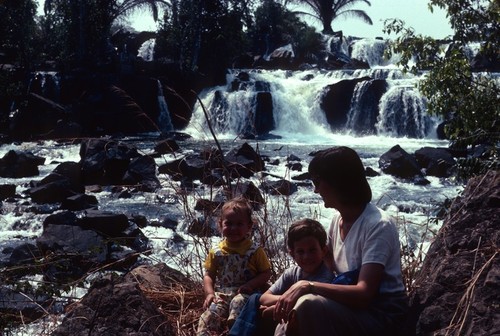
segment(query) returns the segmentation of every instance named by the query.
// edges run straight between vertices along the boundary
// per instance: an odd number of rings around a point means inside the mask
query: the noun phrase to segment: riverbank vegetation
[[[465,178],[499,168],[500,118],[500,83],[497,76],[491,76],[491,70],[499,73],[500,35],[500,6],[498,2],[478,1],[454,1],[432,0],[429,6],[436,6],[447,10],[454,33],[450,41],[445,44],[431,38],[419,34],[399,20],[386,21],[385,32],[389,34],[394,32],[396,36],[387,55],[396,54],[401,55],[400,64],[404,70],[414,73],[428,71],[427,75],[419,84],[419,89],[428,100],[428,113],[442,117],[446,121],[445,132],[451,141],[451,148],[459,150],[470,148],[477,149],[478,155],[459,160],[459,177]],[[476,44],[480,52],[474,56],[467,53],[471,44]],[[473,66],[479,67],[480,71],[473,72]]]

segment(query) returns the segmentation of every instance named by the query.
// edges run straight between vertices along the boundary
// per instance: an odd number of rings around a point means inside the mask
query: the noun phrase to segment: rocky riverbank
[[[129,144],[113,140],[92,139],[81,141],[80,162],[62,162],[47,176],[40,181],[31,183],[25,195],[16,194],[16,185],[2,185],[1,194],[9,209],[50,214],[43,220],[43,233],[32,242],[3,242],[0,258],[3,282],[15,286],[2,286],[0,303],[2,329],[16,321],[27,323],[47,314],[65,314],[64,320],[54,335],[87,334],[92,330],[113,330],[113,334],[191,335],[199,313],[201,285],[162,264],[138,263],[138,255],[148,255],[148,242],[141,230],[148,225],[173,225],[169,223],[150,223],[141,216],[128,217],[123,214],[97,210],[98,204],[92,193],[110,187],[119,199],[130,197],[132,193],[153,192],[159,187],[158,174],[168,174],[172,180],[179,181],[182,192],[190,192],[195,184],[227,186],[238,184],[237,192],[242,193],[257,204],[263,202],[263,193],[287,195],[297,191],[297,187],[310,183],[307,173],[297,175],[293,180],[262,180],[258,187],[245,180],[254,173],[262,170],[270,163],[246,143],[223,154],[214,149],[184,156],[156,167],[152,156],[178,151],[180,146],[172,139],[157,142],[152,154],[145,155]],[[412,313],[408,322],[408,334],[427,335],[473,335],[491,335],[491,330],[498,330],[498,317],[495,313],[498,306],[498,216],[500,204],[499,172],[491,172],[470,181],[464,193],[453,202],[444,225],[433,244],[420,272],[411,287]],[[425,174],[449,174],[454,168],[452,159],[447,161],[449,152],[438,149],[422,149],[413,154],[406,153],[401,147],[395,146],[379,158],[379,170],[411,183],[425,183]],[[5,177],[38,176],[38,166],[43,164],[44,158],[18,152],[9,152],[0,161],[0,173]],[[112,271],[126,276],[110,275],[95,278],[89,291],[82,299],[65,306],[52,299],[67,286],[79,282],[88,272],[100,269]],[[29,274],[41,274],[48,285],[32,293],[19,281]],[[188,229],[192,235],[212,235],[209,222],[193,221]],[[211,200],[200,200],[194,208],[206,214],[217,208],[218,203]],[[291,169],[300,164],[300,159],[289,156],[286,164]],[[372,168],[366,174],[378,174]],[[445,155],[438,158],[432,156],[439,153]],[[4,205],[2,212],[8,211]]]

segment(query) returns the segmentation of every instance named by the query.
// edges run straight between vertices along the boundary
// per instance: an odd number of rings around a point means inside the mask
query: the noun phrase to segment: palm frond
[[[370,25],[373,25],[371,18],[367,15],[365,11],[361,10],[347,10],[342,12],[338,13],[334,20],[341,17],[351,17],[359,19],[366,23]]]

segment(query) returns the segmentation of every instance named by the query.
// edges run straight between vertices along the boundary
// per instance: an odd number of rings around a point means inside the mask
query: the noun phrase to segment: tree
[[[175,2],[170,13],[165,14],[164,22],[159,32],[155,50],[155,55],[171,60],[177,63],[182,70],[190,72],[199,72],[216,82],[225,81],[225,69],[230,66],[234,57],[247,50],[244,32],[249,21],[251,2],[236,0],[180,0]]]
[[[290,11],[284,6],[273,0],[264,0],[261,4],[255,11],[255,22],[249,31],[250,38],[252,43],[252,50],[255,54],[262,55],[267,55],[277,48],[288,44],[292,44],[297,57],[305,57],[309,54],[313,54],[323,49],[323,44],[321,40],[321,36],[311,27],[300,21],[296,13]]]
[[[367,0],[292,0],[299,4],[304,4],[312,10],[312,13],[304,11],[296,11],[300,14],[310,16],[320,21],[323,27],[322,33],[327,34],[332,34],[334,33],[331,25],[334,20],[341,17],[351,17],[359,19],[370,25],[373,24],[371,19],[364,10],[354,9],[352,8],[359,3],[366,3],[369,7],[372,4]]]
[[[454,34],[444,50],[438,41],[415,33],[413,29],[405,27],[401,20],[387,20],[384,29],[386,33],[396,33],[397,37],[393,42],[389,52],[401,55],[400,63],[405,71],[416,73],[428,68],[427,76],[419,83],[419,89],[428,100],[428,112],[441,117],[446,121],[445,133],[451,141],[451,147],[462,149],[472,149],[480,145],[484,149],[481,156],[461,162],[463,176],[467,177],[477,173],[482,173],[487,169],[498,168],[498,147],[500,143],[500,89],[498,81],[491,75],[490,71],[499,72],[500,32],[500,11],[498,2],[470,0],[431,0],[430,7],[435,6],[446,9]],[[481,47],[479,53],[471,59],[468,52],[470,43],[479,43]],[[478,60],[482,60],[482,66],[476,65]]]
[[[31,67],[35,53],[35,47],[34,43],[37,32],[37,28],[35,19],[36,15],[36,3],[32,0],[5,0],[0,3],[0,16],[3,20],[0,20],[0,49],[6,56],[8,61],[29,69]]]
[[[160,7],[166,8],[170,6],[170,2],[166,0],[68,0],[45,0],[44,9],[46,15],[45,24],[46,29],[52,29],[56,32],[61,48],[61,58],[77,66],[91,66],[108,63],[111,50],[109,43],[112,25],[118,18],[123,17],[138,9],[149,9],[157,21]]]

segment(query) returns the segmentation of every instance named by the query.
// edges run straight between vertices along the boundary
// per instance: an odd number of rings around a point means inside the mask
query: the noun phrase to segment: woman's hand
[[[295,305],[298,299],[303,295],[308,293],[309,283],[308,281],[300,280],[294,284],[280,297],[276,303],[274,313],[274,320],[278,322],[284,321],[288,321],[288,315]]]

